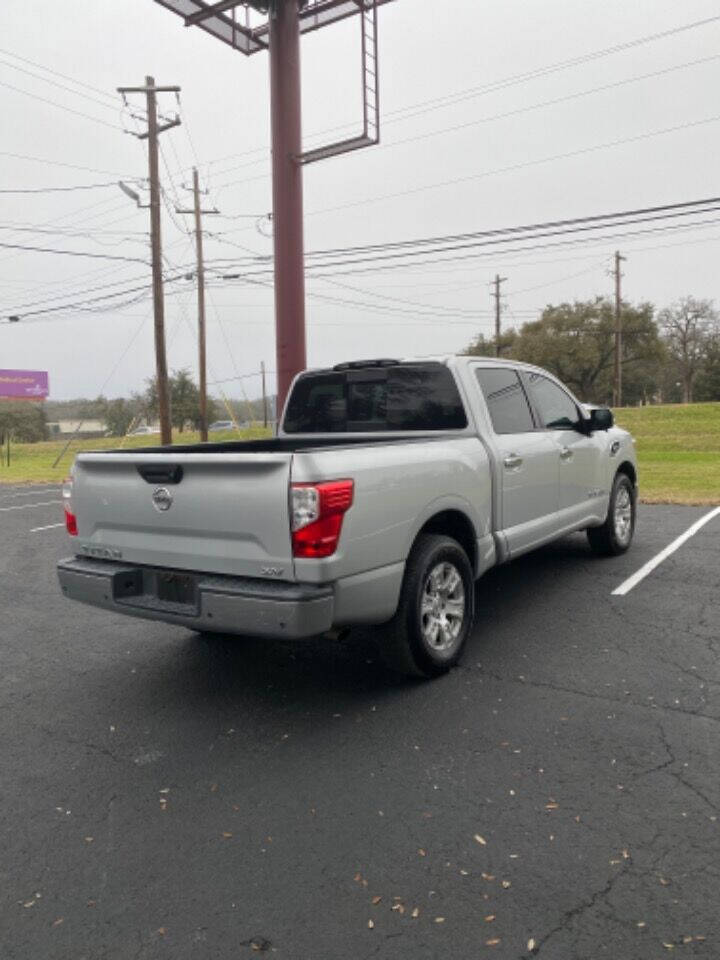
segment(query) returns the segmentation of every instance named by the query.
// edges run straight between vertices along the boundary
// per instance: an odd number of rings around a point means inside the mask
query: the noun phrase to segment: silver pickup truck
[[[591,548],[602,555],[620,554],[630,546],[635,526],[637,468],[633,437],[615,426],[608,408],[583,406],[553,375],[530,365],[497,359],[454,356],[430,360],[374,360],[303,372],[294,382],[276,437],[265,440],[80,453],[64,490],[66,522],[75,554],[57,565],[61,589],[67,597],[116,612],[178,624],[194,630],[298,639],[359,625],[376,625],[382,653],[396,669],[420,676],[436,676],[457,663],[472,625],[476,579],[489,569],[573,531],[586,530]]]

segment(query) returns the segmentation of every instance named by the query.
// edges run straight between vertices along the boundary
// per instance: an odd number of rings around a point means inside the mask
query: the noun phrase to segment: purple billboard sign
[[[33,371],[0,369],[0,398],[42,400],[48,397],[49,391],[49,380],[47,371]]]

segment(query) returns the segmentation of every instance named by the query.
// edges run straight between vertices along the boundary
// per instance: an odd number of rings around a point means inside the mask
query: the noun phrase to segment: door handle
[[[515,453],[509,455],[505,458],[503,462],[505,467],[509,469],[515,469],[521,466],[523,462],[522,458]]]
[[[564,461],[570,461],[573,457],[573,452],[568,446],[563,446],[560,450],[560,459]]]

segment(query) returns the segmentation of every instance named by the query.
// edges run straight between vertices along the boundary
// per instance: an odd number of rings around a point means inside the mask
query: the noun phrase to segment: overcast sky
[[[720,146],[720,20],[488,92],[479,87],[720,14],[719,0],[542,0],[453,1],[396,0],[379,11],[382,145],[305,168],[306,250],[481,230],[702,198],[717,195]],[[194,143],[209,198],[225,216],[207,218],[206,256],[232,270],[232,258],[272,251],[254,220],[270,210],[268,61],[265,53],[246,58],[149,0],[78,0],[62,3],[3,0],[0,11],[0,190],[110,184],[96,189],[60,193],[0,194],[0,242],[130,258],[116,261],[0,248],[0,318],[31,311],[33,302],[71,303],[116,280],[138,287],[149,279],[148,258],[148,211],[136,209],[112,181],[147,176],[145,145],[122,128],[137,129],[114,89],[154,75],[158,83],[180,84],[183,126],[162,136],[167,195],[186,205]],[[347,304],[308,299],[308,363],[318,366],[360,357],[418,355],[458,351],[478,332],[491,330],[490,282],[497,271],[504,275],[504,324],[521,324],[548,303],[611,293],[610,259],[617,245],[626,256],[625,296],[662,305],[684,294],[720,299],[720,226],[710,223],[692,229],[449,262],[308,280],[308,293],[347,300]],[[48,369],[52,398],[127,394],[154,372],[151,302],[145,299],[110,311],[72,308],[0,326],[0,367]],[[210,381],[257,373],[261,360],[274,369],[273,292],[264,286],[212,284],[208,334]],[[359,119],[358,25],[348,22],[303,38],[303,122],[308,144],[322,142],[312,134]],[[166,299],[169,367],[196,367],[194,286],[189,281]],[[189,268],[194,258],[192,240],[163,214],[164,244],[169,265]],[[229,396],[258,395],[258,379],[226,382]],[[166,96],[161,107],[171,115],[177,104]]]

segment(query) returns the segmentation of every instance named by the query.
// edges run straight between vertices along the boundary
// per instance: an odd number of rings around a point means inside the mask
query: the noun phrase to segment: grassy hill
[[[636,408],[620,408],[615,412],[617,423],[631,432],[636,439],[639,460],[641,498],[646,502],[663,502],[705,504],[720,503],[720,402],[706,404],[651,406]],[[61,481],[67,473],[76,452],[81,449],[152,446],[158,443],[156,435],[124,439],[106,438],[73,443],[56,468],[52,466],[65,441],[11,446],[11,467],[6,467],[4,456],[0,465],[0,482],[20,483],[25,482],[45,483]],[[186,433],[175,437],[180,443],[197,442],[198,434]],[[238,433],[228,432],[213,434],[212,439],[223,440],[237,439]],[[242,433],[243,439],[265,435],[265,431],[260,428]]]
[[[646,502],[661,502],[707,504],[720,504],[720,402],[702,404],[650,406],[635,408],[620,408],[615,411],[616,422],[632,433],[636,440],[640,471],[640,497]]]

